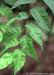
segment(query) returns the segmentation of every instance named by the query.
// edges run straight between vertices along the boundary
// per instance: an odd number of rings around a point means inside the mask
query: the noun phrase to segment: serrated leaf
[[[12,19],[6,24],[5,28],[9,25],[13,23],[18,20],[23,20],[28,19],[28,14],[25,12],[18,12],[20,13],[16,16],[17,17]]]
[[[0,43],[2,41],[3,37],[3,35],[1,31],[0,32]]]
[[[14,62],[14,75],[16,75],[17,72],[20,71],[20,70],[24,65],[26,59],[26,55],[25,54],[22,50],[18,49],[17,48],[14,52],[14,59],[15,57]]]
[[[50,23],[48,14],[44,8],[40,6],[38,6],[33,9],[31,9],[31,13],[34,18],[37,22],[39,26],[43,29],[47,31],[50,31]]]
[[[4,33],[2,43],[4,43],[5,47],[6,46],[4,50],[0,53],[0,55],[5,52],[8,48],[18,45],[19,45],[18,37],[20,36],[22,32],[22,28],[19,26],[15,26],[17,27],[13,27],[9,29]]]
[[[17,0],[13,5],[12,9],[16,8],[18,6],[23,4],[34,3],[37,1],[35,0]]]
[[[9,20],[13,18],[14,16],[13,12],[12,11],[9,7],[2,5],[0,8],[0,14],[5,17],[5,18]]]
[[[47,0],[43,0],[49,7],[52,11],[53,15],[54,13],[54,0],[49,0],[51,1]]]
[[[12,52],[10,53],[5,53],[0,59],[0,70],[6,68],[7,66],[13,62],[13,53]]]
[[[30,22],[26,25],[25,26],[28,31],[30,35],[41,47],[42,49],[42,41],[41,37],[42,39],[42,34],[41,30],[35,23],[31,22]]]
[[[20,44],[23,51],[30,56],[34,58],[38,61],[39,61],[34,49],[33,42],[30,36],[26,35],[24,35],[20,40]]]

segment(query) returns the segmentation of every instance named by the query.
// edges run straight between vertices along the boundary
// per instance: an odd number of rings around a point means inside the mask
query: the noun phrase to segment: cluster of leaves
[[[46,31],[50,33],[51,29],[50,24],[48,13],[46,12],[45,8],[44,8],[40,6],[36,6],[35,8],[31,9],[30,10],[32,16],[35,20],[37,23],[36,25],[34,22],[29,22],[29,23],[25,25],[25,27],[29,34],[24,34],[18,41],[19,36],[22,34],[23,30],[21,26],[17,26],[13,25],[18,20],[24,20],[29,18],[27,12],[19,12],[17,16],[15,18],[13,13],[11,9],[11,8],[8,7],[4,5],[3,5],[1,6],[0,7],[0,15],[4,16],[8,21],[8,23],[1,23],[1,20],[0,23],[0,30],[1,28],[0,35],[0,45],[2,42],[5,46],[4,50],[1,51],[0,55],[2,54],[10,48],[16,46],[20,44],[21,48],[22,49],[17,49],[13,51],[15,52],[8,52],[3,55],[0,59],[0,69],[6,68],[9,64],[9,68],[10,67],[14,66],[14,75],[16,75],[16,74],[24,65],[26,58],[26,54],[34,58],[34,60],[35,58],[38,63],[39,61],[37,55],[34,49],[33,42],[32,38],[33,39],[41,46],[42,50],[43,49],[42,44],[42,30]],[[35,3],[37,1],[35,0],[16,0],[18,1],[14,0],[5,0],[3,1],[12,6],[12,10],[13,9],[19,6],[19,5],[31,3]],[[54,15],[54,9],[53,5],[54,6],[53,2],[54,2],[53,0],[49,1],[50,0],[43,0],[50,8],[52,11]],[[12,24],[12,28],[11,26]]]

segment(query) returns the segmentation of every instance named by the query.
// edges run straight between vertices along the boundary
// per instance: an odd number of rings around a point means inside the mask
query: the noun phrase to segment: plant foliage
[[[30,56],[34,58],[38,61],[39,61],[36,54],[33,46],[33,42],[30,36],[28,35],[24,35],[20,40],[20,44],[23,51]]]
[[[9,20],[13,18],[14,16],[13,12],[12,11],[9,7],[2,5],[0,8],[0,15],[4,16]],[[10,12],[7,12],[8,11]]]
[[[16,49],[14,52],[6,53],[0,58],[0,63],[1,61],[0,65],[0,69],[6,68],[7,66],[13,63],[15,64],[13,64],[14,68],[14,75],[16,75],[16,74],[24,65],[26,58],[25,54],[22,50]],[[20,64],[20,65],[19,66],[19,64]]]
[[[23,4],[34,3],[37,1],[35,0],[18,0],[18,2],[17,0],[15,4],[14,2],[12,9],[16,8],[18,6]]]
[[[52,11],[53,15],[54,13],[54,0],[49,0],[51,1],[47,0],[43,0],[49,7]]]
[[[40,6],[38,6],[33,9],[31,9],[31,13],[34,18],[37,22],[39,26],[45,30],[49,31],[50,27],[50,23],[48,14],[44,8]]]
[[[42,37],[41,33],[42,35],[41,30],[35,23],[31,22],[26,25],[25,26],[27,29],[30,35],[41,47],[42,49],[42,42],[41,35]]]
[[[35,40],[41,47],[43,50],[42,39],[42,31],[45,32],[50,33],[48,34],[52,33],[50,32],[51,30],[53,35],[54,32],[54,27],[52,30],[51,27],[48,14],[45,8],[41,6],[36,6],[35,8],[31,8],[31,10],[29,7],[31,15],[34,19],[36,21],[35,23],[30,21],[31,22],[29,22],[26,24],[25,22],[23,27],[19,26],[19,23],[16,27],[15,22],[21,20],[27,21],[25,20],[31,18],[27,15],[30,15],[26,12],[25,11],[17,12],[18,14],[14,17],[13,9],[14,9],[19,6],[31,3],[35,3],[37,1],[35,0],[2,0],[4,1],[0,1],[2,4],[0,6],[0,44],[4,44],[4,48],[0,53],[0,55],[4,54],[3,55],[0,59],[0,70],[6,68],[9,64],[9,68],[10,67],[14,66],[14,75],[16,75],[17,72],[20,71],[21,68],[23,67],[26,60],[26,54],[34,58],[34,60],[35,58],[38,63],[39,61],[39,60],[34,48],[33,44],[33,40]],[[54,15],[54,0],[49,0],[51,1],[47,0],[43,0],[49,7],[51,9]],[[12,46],[13,47],[15,46],[20,46],[20,49],[15,49],[14,52],[8,52],[8,48],[9,50]],[[2,23],[1,18],[1,16],[3,16],[9,21],[6,23]],[[12,6],[11,8],[4,4],[3,2],[4,2],[9,5]],[[25,29],[27,32],[27,33],[25,32],[24,34]]]

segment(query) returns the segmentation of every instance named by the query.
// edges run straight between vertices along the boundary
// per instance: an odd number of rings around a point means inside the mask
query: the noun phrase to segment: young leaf
[[[0,14],[5,17],[9,20],[13,18],[14,16],[13,12],[12,11],[9,7],[2,5],[0,8]]]
[[[6,46],[1,52],[0,55],[1,55],[10,48],[15,46],[19,45],[19,41],[14,37],[12,40],[6,43],[3,44]]]
[[[16,16],[17,17],[12,19],[6,24],[5,28],[9,25],[13,23],[18,20],[23,20],[28,19],[28,14],[25,12],[18,12],[20,13]]]
[[[13,62],[13,53],[12,52],[10,53],[5,53],[0,59],[0,70],[6,68],[7,66]]]
[[[31,13],[34,18],[37,22],[40,27],[45,30],[48,31],[50,30],[50,23],[48,14],[44,8],[40,6],[38,6],[33,9],[31,9]]]
[[[17,0],[13,5],[12,9],[16,8],[18,6],[23,4],[34,3],[37,1],[35,0]]]
[[[34,49],[33,44],[33,42],[30,36],[26,35],[25,35],[20,39],[20,43],[22,50],[30,56],[36,59],[38,63],[38,61],[39,61]]]
[[[3,35],[1,31],[0,32],[0,43],[2,41],[3,37]]]
[[[19,39],[17,38],[21,35],[22,31],[22,28],[19,26],[15,26],[11,28],[10,28],[4,33],[2,43],[7,44],[15,38],[16,38]]]
[[[52,11],[54,15],[54,0],[49,0],[51,1],[47,0],[43,0],[49,7]]]
[[[0,54],[0,55],[5,52],[8,48],[18,45],[19,45],[18,37],[20,36],[22,32],[22,28],[18,26],[14,27],[13,27],[9,29],[4,33],[2,42],[2,44],[3,42],[6,47]]]
[[[26,55],[25,54],[22,50],[16,49],[14,52],[14,75],[16,75],[17,72],[20,71],[20,70],[24,65],[26,59]]]
[[[30,22],[26,25],[25,26],[28,31],[30,35],[41,47],[42,49],[42,39],[41,38],[42,34],[41,30],[35,23],[31,22]]]

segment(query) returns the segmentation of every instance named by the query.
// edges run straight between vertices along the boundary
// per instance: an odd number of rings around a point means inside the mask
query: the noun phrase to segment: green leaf
[[[0,32],[0,43],[2,41],[3,37],[3,35],[1,31]]]
[[[51,1],[47,0],[43,0],[49,7],[52,11],[54,15],[54,0],[49,0]]]
[[[0,70],[6,68],[9,64],[10,67],[14,66],[14,75],[19,71],[20,71],[20,70],[24,65],[26,59],[26,55],[25,54],[21,49],[16,49],[13,54],[12,52],[9,53],[5,53],[0,59]]]
[[[9,66],[9,68],[13,67],[14,66],[14,62],[12,62]]]
[[[19,42],[16,38],[15,36],[12,40],[6,43],[4,43],[6,47],[1,51],[0,55],[1,55],[10,48],[15,46],[19,45]]]
[[[4,32],[5,32],[10,28],[12,27],[8,26],[5,28],[5,25],[7,24],[3,23],[0,25],[0,29]]]
[[[19,39],[17,38],[21,35],[22,31],[22,28],[19,26],[15,26],[11,28],[10,28],[4,33],[2,43],[7,44],[15,38],[16,38]]]
[[[27,12],[21,11],[23,12],[19,12],[19,13],[16,17],[19,19],[17,20],[21,20],[28,19],[28,15]]]
[[[34,3],[37,1],[35,0],[17,0],[13,5],[12,9],[16,8],[18,6],[23,4]]]
[[[16,1],[17,0],[4,0],[6,3],[12,6]]]
[[[16,75],[17,72],[20,71],[20,70],[24,65],[26,59],[26,55],[25,54],[22,50],[18,49],[17,48],[14,52],[14,75]]]
[[[15,26],[17,27],[13,27],[9,29],[4,33],[2,43],[4,43],[5,47],[6,46],[4,50],[0,53],[0,55],[5,52],[8,48],[18,45],[19,45],[18,37],[20,36],[22,32],[22,28],[19,26]]]
[[[6,19],[10,20],[11,19],[15,16],[14,15],[12,11],[9,7],[2,5],[0,8],[0,14],[5,17],[6,17]]]
[[[30,22],[26,25],[25,26],[28,31],[30,35],[41,47],[42,49],[42,34],[41,30],[35,23],[31,22]]]
[[[50,30],[50,23],[48,14],[44,8],[40,6],[38,6],[33,9],[31,9],[31,13],[34,18],[37,22],[40,27],[45,30],[48,31]]]
[[[6,24],[5,28],[9,25],[13,23],[18,20],[23,20],[28,19],[28,14],[25,12],[18,12],[20,13],[16,16],[17,17],[12,19]]]
[[[20,44],[23,51],[30,56],[34,58],[38,61],[39,61],[34,49],[33,44],[33,42],[30,36],[26,35],[24,35],[20,40]],[[31,33],[32,33],[32,32],[31,31]]]
[[[12,52],[10,53],[5,53],[0,59],[0,70],[6,68],[7,66],[13,62],[13,53]]]

